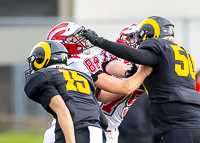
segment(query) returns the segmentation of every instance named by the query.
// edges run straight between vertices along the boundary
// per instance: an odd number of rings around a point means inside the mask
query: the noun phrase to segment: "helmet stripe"
[[[154,29],[154,36],[152,37],[156,38],[155,37],[158,38],[159,38],[160,34],[160,27],[156,20],[155,20],[151,18],[148,19],[143,22],[142,23],[139,28],[140,29],[143,25],[148,24],[152,25]],[[142,39],[145,40],[147,39]],[[157,36],[158,37],[156,37],[156,36]]]
[[[33,50],[39,47],[42,47],[44,49],[45,53],[44,59],[42,63],[38,64],[40,63],[37,63],[36,59],[33,64],[37,69],[40,69],[47,65],[48,65],[49,61],[50,61],[51,53],[51,49],[48,43],[44,42],[41,42],[37,44],[33,49]]]

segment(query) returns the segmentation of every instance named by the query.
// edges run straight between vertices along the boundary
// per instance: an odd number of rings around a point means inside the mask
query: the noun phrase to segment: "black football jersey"
[[[161,104],[151,104],[151,112],[152,122],[156,128],[156,134],[162,133],[173,128],[182,128],[186,127],[195,128],[200,128],[200,118],[199,120],[200,111],[199,107],[200,103],[200,94],[195,91],[195,65],[193,60],[190,54],[183,48],[169,41],[162,39],[156,38],[154,39],[149,39],[144,41],[139,47],[139,49],[143,49],[150,50],[156,53],[158,58],[158,63],[153,68],[153,72],[145,79],[144,83],[148,91],[151,103],[163,103]],[[196,103],[194,104],[183,104],[185,103]]]
[[[152,74],[145,79],[144,83],[148,91],[150,101],[156,103],[160,103],[172,101],[180,101],[186,103],[195,103],[200,104],[200,94],[194,90],[195,88],[195,65],[193,60],[190,54],[183,48],[178,46],[178,45],[171,42],[170,41],[158,38],[154,38],[146,40],[139,45],[139,49],[143,49],[150,50],[154,52],[158,55],[158,58],[159,62],[153,67],[153,71]]]
[[[99,115],[100,117],[99,110],[100,110],[97,102],[94,96],[95,88],[92,78],[87,75],[83,73],[71,70],[51,68],[43,68],[33,73],[35,74],[30,75],[26,81],[24,89],[27,96],[32,100],[42,105],[45,110],[51,114],[56,118],[56,114],[53,112],[49,106],[50,100],[56,95],[61,95],[67,106],[69,109],[76,128],[76,125],[84,123],[88,121],[94,121],[99,122]]]
[[[127,60],[131,62],[136,63],[143,65],[148,65],[153,67],[153,72],[145,79],[144,84],[146,87],[151,103],[165,103],[173,101],[179,101],[185,103],[194,103],[200,105],[200,93],[195,91],[195,65],[193,60],[191,56],[184,48],[177,45],[167,40],[159,38],[151,38],[144,41],[139,45],[138,49],[134,49],[129,46],[124,45],[109,41],[104,39],[102,44],[98,46],[119,57]]]
[[[119,57],[138,64],[151,66],[153,69],[152,73],[144,80],[144,84],[148,92],[148,96],[150,100],[151,121],[154,125],[156,134],[163,133],[171,129],[178,128],[200,128],[200,93],[195,91],[195,65],[193,60],[190,54],[183,48],[171,42],[164,39],[156,38],[151,38],[144,41],[139,45],[138,49],[134,49],[129,46],[124,45],[109,41],[104,39],[100,47],[113,54]]]

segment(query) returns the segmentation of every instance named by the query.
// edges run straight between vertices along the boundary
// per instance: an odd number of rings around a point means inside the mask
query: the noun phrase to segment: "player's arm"
[[[112,75],[119,77],[126,78],[125,74],[124,74],[131,66],[132,65],[128,65],[124,63],[121,61],[117,60],[113,60],[113,61],[108,62],[105,66],[104,68],[106,72]]]
[[[54,96],[51,100],[49,105],[53,111],[57,114],[58,120],[59,123],[62,130],[64,134],[66,143],[75,143],[75,139],[74,130],[73,122],[71,116],[71,115],[68,108],[67,107],[62,98],[60,95],[55,95],[57,96]]]
[[[156,66],[154,65],[158,64],[158,55],[154,52],[148,49],[135,49],[129,46],[121,44],[103,39],[102,43],[98,45],[100,46],[99,47],[104,49],[113,54],[121,58],[129,61],[135,63],[143,65]]]
[[[157,54],[149,49],[153,46],[157,46],[159,43],[155,41],[151,43],[153,45],[144,45],[148,48],[144,49],[135,49],[129,46],[121,44],[104,39],[102,37],[98,37],[98,35],[93,31],[89,29],[85,30],[84,29],[82,36],[89,40],[92,44],[101,48],[111,53],[116,56],[129,61],[135,63],[139,64],[144,65],[154,66],[158,64],[159,60]]]
[[[65,137],[66,141],[67,141],[71,143],[75,143],[74,130],[72,119],[69,111],[63,100],[54,86],[49,86],[47,76],[43,73],[41,72],[37,72],[29,76],[25,84],[24,90],[27,96],[32,100],[41,104],[45,110],[49,111],[49,107],[57,114],[58,120]]]
[[[123,94],[118,94],[105,91],[106,90],[101,90],[101,93],[98,95],[97,100],[101,102],[106,103],[110,102],[123,96],[127,96]]]
[[[139,66],[139,68],[137,72],[132,76],[124,80],[121,80],[117,78],[110,76],[105,73],[96,73],[96,74],[92,76],[94,80],[94,84],[99,88],[105,90],[109,92],[111,92],[119,94],[125,94],[125,95],[129,94],[137,89],[142,83],[147,76],[152,72],[152,68],[148,66]]]

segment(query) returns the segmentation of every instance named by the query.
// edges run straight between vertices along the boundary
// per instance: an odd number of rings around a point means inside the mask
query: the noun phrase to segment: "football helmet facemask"
[[[68,50],[68,54],[79,54],[83,52],[83,50],[85,50],[93,47],[93,45],[87,40],[83,37],[80,36],[85,28],[82,26],[76,24],[72,22],[62,22],[52,28],[48,34],[46,38],[46,40],[55,40],[63,44],[67,49]]]
[[[134,23],[132,24],[130,24],[126,26],[123,28],[122,29],[119,34],[117,39],[116,40],[117,43],[119,43],[133,47],[134,47],[135,42],[134,41],[135,37],[137,33],[137,31],[139,27],[139,25]],[[130,39],[133,38],[133,40]]]
[[[143,41],[150,38],[161,38],[170,37],[174,37],[174,25],[167,19],[163,17],[157,16],[153,16],[149,17],[140,24],[138,32],[136,38],[136,43],[139,44]]]
[[[67,50],[63,45],[58,42],[50,40],[44,40],[46,41],[42,41],[35,45],[32,49],[29,56],[26,61],[29,63],[29,68],[25,71],[25,75],[26,77],[30,75],[36,71],[44,67],[50,66],[51,65],[60,63],[63,64],[67,65],[68,54]]]

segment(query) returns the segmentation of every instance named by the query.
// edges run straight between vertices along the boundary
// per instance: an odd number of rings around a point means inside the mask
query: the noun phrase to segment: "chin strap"
[[[174,37],[164,37],[161,39],[164,39],[170,41],[174,43]]]

